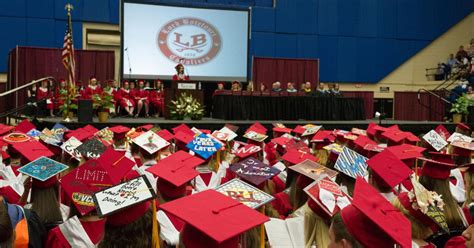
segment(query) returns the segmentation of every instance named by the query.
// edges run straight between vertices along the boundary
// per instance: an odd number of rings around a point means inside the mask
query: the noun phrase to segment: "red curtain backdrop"
[[[394,119],[397,120],[427,121],[442,121],[445,113],[445,102],[427,93],[419,93],[421,104],[418,100],[418,92],[395,92],[394,97]],[[424,105],[431,106],[431,110],[423,106]]]
[[[319,82],[319,59],[300,59],[276,58],[254,57],[253,60],[253,79],[254,85],[259,87],[255,89],[258,90],[261,84],[264,84],[267,88],[271,88],[271,84],[277,81],[281,82],[282,88],[286,89],[286,85],[288,82],[292,82],[296,84],[297,89],[300,89],[301,84],[308,81],[312,83],[313,89]]]
[[[8,78],[7,89],[12,89],[25,84],[33,80],[48,76],[52,76],[57,79],[63,78],[67,79],[67,73],[62,63],[62,49],[52,48],[24,47],[18,47],[10,51],[9,55]],[[114,78],[115,72],[115,56],[113,51],[77,50],[75,50],[76,66],[76,81],[82,81],[83,86],[87,84],[88,80],[91,76],[95,76],[99,81],[103,81]],[[14,94],[8,97],[9,107],[14,107],[23,105],[27,92],[23,90],[18,93],[18,97]]]
[[[364,99],[365,113],[366,119],[372,119],[374,114],[374,92],[370,91],[343,91],[342,94],[345,97],[358,98],[362,98]]]

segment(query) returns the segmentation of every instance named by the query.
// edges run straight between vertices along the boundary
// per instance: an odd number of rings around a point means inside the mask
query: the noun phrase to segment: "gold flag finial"
[[[71,12],[74,8],[72,4],[69,3],[65,5],[65,10],[68,10],[66,11]]]

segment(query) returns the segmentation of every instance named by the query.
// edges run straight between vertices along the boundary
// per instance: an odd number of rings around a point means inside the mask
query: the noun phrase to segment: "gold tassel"
[[[152,235],[152,248],[160,248],[160,243],[159,236],[158,231],[159,233],[158,226],[158,221],[156,216],[157,212],[156,205],[156,200],[155,198],[152,202],[153,206],[152,205],[153,210]]]
[[[221,150],[218,150],[216,154],[216,172],[218,171],[220,166],[221,160],[220,156],[221,154]]]
[[[261,224],[260,231],[260,248],[265,248],[265,229],[264,224]],[[261,209],[261,213],[265,215],[265,206],[262,206]]]

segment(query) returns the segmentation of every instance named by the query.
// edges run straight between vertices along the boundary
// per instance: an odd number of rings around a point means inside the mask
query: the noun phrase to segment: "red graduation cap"
[[[299,125],[297,125],[293,130],[294,133],[299,135],[301,136],[306,130],[303,126]]]
[[[413,173],[411,169],[406,166],[403,162],[392,153],[387,150],[385,150],[380,153],[376,155],[371,158],[366,162],[368,166],[378,177],[373,178],[380,178],[384,183],[392,188],[401,183]],[[381,183],[380,181],[376,183]]]
[[[259,146],[252,144],[247,144],[244,146],[239,148],[235,153],[235,155],[242,159],[246,158],[262,150],[263,149]]]
[[[266,134],[267,130],[263,125],[258,122],[256,122],[250,126],[245,132],[246,133],[251,131],[255,131],[257,133],[262,134]]]
[[[163,129],[161,130],[156,134],[165,140],[169,142],[175,137],[172,133],[165,129]]]
[[[140,203],[120,210],[114,213],[107,217],[107,224],[111,226],[118,227],[127,225],[137,220],[141,217],[145,215],[147,211],[149,211],[151,205],[150,201],[147,201]]]
[[[98,129],[93,126],[89,124],[85,126],[84,125],[83,129],[88,132],[91,133],[95,133],[99,131]]]
[[[0,123],[0,135],[4,135],[9,132],[13,130],[14,129],[16,128],[14,126],[10,126],[6,125]]]
[[[455,164],[441,162],[429,159],[423,158],[419,158],[424,161],[424,164],[421,171],[421,174],[428,177],[436,179],[449,179],[451,170],[457,168]]]
[[[185,124],[184,123],[172,128],[172,130],[175,135],[180,131],[186,133],[186,134],[194,136],[194,132]]]
[[[427,149],[422,147],[406,144],[401,144],[403,145],[394,146],[390,146],[385,149],[388,150],[401,160],[413,159],[424,156],[422,154],[422,152]]]
[[[158,191],[162,193],[165,197],[175,198],[183,196],[186,191],[186,183],[190,181],[200,174],[195,168],[205,161],[201,159],[183,151],[179,151],[161,160],[156,164],[146,170],[158,177],[157,185]]]
[[[13,145],[13,149],[17,151],[19,153],[25,158],[29,161],[33,161],[43,156],[47,157],[51,157],[55,154],[52,152],[45,146],[41,143],[35,140],[30,140],[30,141],[15,143]]]
[[[276,126],[278,127],[274,127],[272,130],[276,133],[283,134],[287,133],[291,133],[292,129],[290,128],[282,127]]]
[[[387,139],[390,146],[391,145],[400,144],[404,139],[409,137],[410,135],[410,133],[397,130],[391,129],[381,133],[381,136]]]
[[[269,220],[266,216],[225,195],[213,190],[208,190],[186,197],[166,203],[160,206],[161,209],[181,219],[186,223],[181,233],[182,242],[188,248],[235,248],[239,247],[239,234],[244,232]]]
[[[453,148],[453,153],[458,154],[458,156],[467,158],[471,158],[472,152],[474,151],[474,147],[472,144],[474,143],[470,143],[461,141],[454,141],[450,143]]]
[[[378,144],[367,136],[361,136],[363,135],[359,136],[358,137],[354,142],[355,146],[361,150],[368,144],[374,145],[374,146]]]
[[[405,138],[406,142],[407,143],[415,145],[417,142],[422,141],[417,136],[410,132],[405,132],[408,133],[408,136]]]
[[[306,160],[310,160],[316,162],[318,161],[318,159],[309,153],[293,149],[291,150],[290,150],[282,156],[282,158],[283,160],[288,162],[291,164],[298,164]]]
[[[36,128],[28,119],[24,119],[20,123],[19,122],[15,128],[15,131],[25,133],[29,132],[31,130]]]
[[[374,137],[376,132],[375,128],[377,125],[376,123],[373,122],[369,123],[369,124],[366,130],[367,135],[372,138]]]
[[[138,127],[137,128],[137,129],[147,131],[153,128],[153,125],[151,124],[145,124],[147,125],[142,125]]]
[[[409,220],[389,203],[385,198],[360,177],[357,177],[352,204],[348,206],[341,211],[341,216],[348,230],[356,240],[360,242],[364,247],[371,248],[379,248],[382,243],[384,247],[392,247],[397,244],[404,248],[410,248],[412,243],[411,232],[411,225]]]
[[[121,125],[117,125],[119,126],[115,126],[108,129],[114,133],[114,138],[117,139],[124,139],[126,134],[130,131],[130,128]]]
[[[458,155],[454,154],[450,154],[439,152],[429,152],[430,156],[431,154],[431,159],[437,161],[445,163],[449,163],[454,164],[454,160],[453,157]]]
[[[471,129],[467,124],[463,123],[460,123],[455,127],[463,131],[470,132],[471,130]]]
[[[277,137],[279,138],[275,138],[270,141],[282,147],[286,146],[292,139],[285,137]]]
[[[451,136],[450,132],[448,131],[444,125],[441,124],[439,125],[434,129],[436,133],[437,133],[446,140]]]
[[[112,148],[108,148],[96,161],[108,172],[108,175],[114,184],[118,183],[130,172],[132,168],[136,163],[125,156],[125,151],[117,151]]]

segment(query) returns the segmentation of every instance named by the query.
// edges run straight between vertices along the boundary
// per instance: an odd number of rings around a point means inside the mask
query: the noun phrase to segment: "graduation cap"
[[[82,146],[82,142],[77,139],[74,136],[72,137],[66,141],[61,145],[61,149],[63,150],[72,157],[73,157],[77,160],[80,161],[82,157],[82,154],[76,150],[81,144]]]
[[[356,128],[352,128],[351,131],[351,133],[361,136],[367,136],[367,131],[362,129]]]
[[[6,142],[10,144],[20,143],[23,142],[28,141],[32,138],[27,135],[23,133],[19,133],[15,132],[14,133],[10,133],[4,136],[3,137],[2,139]]]
[[[265,135],[267,131],[267,130],[263,125],[258,122],[256,122],[250,126],[245,132],[246,133],[253,131],[259,134],[261,134]]]
[[[463,123],[459,123],[456,127],[456,129],[459,129],[466,132],[470,132],[471,130],[471,129],[467,124]]]
[[[99,130],[90,125],[86,125],[86,126],[67,132],[64,137],[67,139],[74,137],[81,141],[83,141],[90,138],[91,137],[93,137],[95,133],[97,133]]]
[[[326,130],[321,130],[323,131],[319,131],[312,137],[311,142],[322,143],[330,143],[335,141],[336,137],[334,136],[332,131]]]
[[[39,139],[42,134],[42,132],[40,132],[40,131],[36,129],[33,129],[28,132],[26,134],[31,137],[36,139],[37,140]]]
[[[394,154],[387,150],[385,150],[366,161],[368,167],[379,177],[373,177],[382,180],[384,184],[392,188],[401,183],[408,178],[414,172],[409,168],[398,158]],[[382,183],[376,180],[378,184]]]
[[[76,148],[76,149],[83,157],[88,159],[92,158],[96,158],[100,157],[102,153],[106,150],[106,146],[100,141],[96,138],[92,138],[84,142],[83,144]]]
[[[366,174],[367,169],[367,165],[366,161],[369,159],[348,148],[344,147],[342,152],[339,155],[334,167],[336,169],[353,178],[357,178],[357,176],[362,176],[363,178]]]
[[[115,126],[114,126],[108,129],[114,133],[113,138],[117,140],[120,140],[125,138],[127,133],[130,131],[130,128],[121,125]]]
[[[49,150],[46,146],[35,140],[31,140],[31,141],[24,142],[14,143],[12,147],[25,158],[29,161],[33,161],[41,157],[50,157],[54,155],[54,153]]]
[[[219,150],[222,146],[222,144],[213,138],[209,135],[205,134],[201,134],[197,136],[189,143],[188,143],[186,147],[200,156],[205,159],[207,159],[210,157]]]
[[[239,128],[240,127],[230,124],[225,124],[224,127],[229,129],[234,132],[237,132]]]
[[[336,177],[338,173],[337,172],[310,160],[306,160],[302,162],[288,168],[290,169],[313,180],[318,180],[324,177],[328,177],[332,179]]]
[[[446,140],[433,130],[432,130],[426,134],[422,137],[431,147],[437,151],[439,151],[449,144],[446,141]]]
[[[132,222],[140,217],[144,215],[150,205],[148,203],[144,203],[157,197],[151,185],[145,176],[141,176],[130,180],[97,192],[93,194],[93,198],[99,217],[111,215],[115,213],[121,213],[108,217],[108,224],[115,226],[122,226]],[[144,202],[143,206],[139,204]]]
[[[421,174],[428,177],[436,179],[447,179],[450,177],[450,173],[452,169],[456,169],[457,168],[455,164],[446,163],[433,160],[425,158],[420,158],[420,160],[424,161],[423,168],[422,166]]]
[[[159,131],[158,130],[157,135],[158,135],[162,138],[168,142],[171,142],[175,137],[172,133],[165,129],[163,129]]]
[[[251,185],[237,178],[235,178],[228,182],[221,185],[214,190],[221,193],[251,208],[256,209],[274,200],[274,197]]]
[[[434,130],[442,137],[446,140],[451,136],[450,132],[448,131],[444,125],[441,124],[437,126]]]
[[[202,192],[166,203],[160,206],[162,210],[181,219],[186,223],[181,233],[181,239],[184,245],[189,248],[206,247],[238,247],[239,243],[239,234],[243,233],[252,228],[262,224],[270,219],[258,212],[233,199],[213,190],[207,190]]]
[[[378,192],[360,177],[357,177],[352,204],[341,210],[341,217],[349,233],[363,246],[369,248],[374,248],[378,247],[382,244],[387,247],[392,247],[397,244],[405,248],[411,247],[412,242],[410,221],[401,213],[396,209]]]
[[[250,130],[244,134],[244,137],[248,139],[259,143],[264,142],[265,139],[269,137],[268,136],[262,133],[260,133],[254,130]]]
[[[231,141],[235,139],[238,135],[231,129],[226,126],[217,131],[213,132],[213,136],[219,139],[220,140],[227,141]],[[225,140],[223,140],[224,138],[225,136]]]
[[[262,186],[263,183],[272,178],[280,173],[278,169],[271,167],[258,160],[251,157],[233,165],[229,169],[232,171],[245,181],[257,187]]]
[[[313,124],[308,124],[302,127],[306,130],[300,135],[303,137],[310,135],[312,135],[318,132],[322,127],[323,126],[311,125]]]
[[[277,126],[272,128],[273,132],[277,134],[277,136],[280,136],[286,133],[287,134],[291,133],[292,131],[292,129],[290,128],[288,128],[284,126]]]
[[[474,150],[474,144],[469,142],[458,141],[454,141],[450,143],[453,148],[453,153],[458,154],[458,156],[462,157],[471,158],[472,153]]]
[[[9,132],[13,130],[14,129],[16,128],[14,126],[10,126],[6,125],[0,123],[0,135],[4,135]]]
[[[351,200],[350,196],[343,192],[340,186],[332,180],[329,177],[325,176],[307,186],[304,191],[309,197],[308,202],[308,206],[316,213],[322,217],[328,217],[324,219],[329,219],[341,210],[351,204]],[[325,214],[321,214],[322,211]]]
[[[296,134],[300,135],[301,136],[306,130],[303,126],[299,125],[297,125],[292,131]]]
[[[117,151],[112,148],[108,148],[96,161],[100,164],[103,169],[107,171],[109,176],[113,183],[117,183],[124,179],[126,175],[130,172],[132,168],[135,164],[135,162],[129,159],[126,155],[125,151]]]
[[[26,133],[32,129],[36,129],[35,125],[34,125],[27,119],[25,119],[16,125],[15,130],[17,132]]]
[[[328,150],[326,151],[332,152],[336,154],[340,154],[342,152],[343,148],[344,147],[336,143],[333,143],[323,147],[323,149]]]
[[[238,157],[242,159],[246,158],[261,151],[263,149],[259,146],[257,146],[253,144],[246,144],[246,145],[241,147],[236,150],[234,154]]]
[[[421,147],[408,144],[401,144],[403,145],[394,146],[390,146],[384,149],[391,151],[389,152],[391,152],[401,160],[406,160],[418,158],[423,156],[422,152],[426,150],[426,148]]]
[[[83,216],[96,209],[92,196],[96,192],[105,188],[113,186],[114,183],[109,176],[108,172],[103,167],[101,163],[94,159],[91,159],[67,174],[61,180],[61,185],[67,196],[72,202],[80,214]]]
[[[152,131],[147,131],[147,132],[133,139],[133,142],[139,146],[144,150],[150,154],[155,154],[153,153],[157,152],[163,148],[170,145],[170,143],[165,140],[159,136],[159,135]]]
[[[396,130],[389,130],[382,133],[381,134],[382,137],[388,140],[389,145],[398,144],[400,144],[402,141],[410,136],[410,133],[402,131]]]
[[[467,142],[471,142],[474,140],[471,137],[464,135],[460,133],[455,132],[446,140],[449,142],[460,141]]]
[[[291,164],[298,164],[306,160],[310,160],[316,162],[318,161],[318,159],[309,153],[298,150],[293,149],[286,152],[281,158]]]
[[[172,130],[175,135],[180,131],[186,133],[186,134],[194,136],[194,132],[185,124],[184,123],[177,126],[172,128]]]
[[[44,182],[61,172],[67,169],[68,166],[46,157],[42,156],[21,167],[18,171],[33,178],[42,182]]]
[[[179,151],[161,160],[156,164],[147,169],[147,171],[158,177],[157,186],[160,193],[167,197],[174,198],[179,197],[184,195],[186,191],[186,183],[190,181],[200,174],[195,168],[205,161],[201,159],[183,151]]]
[[[452,154],[437,152],[429,152],[430,155],[433,160],[442,162],[447,163],[454,163],[454,161],[453,157],[457,156],[457,154]]]

